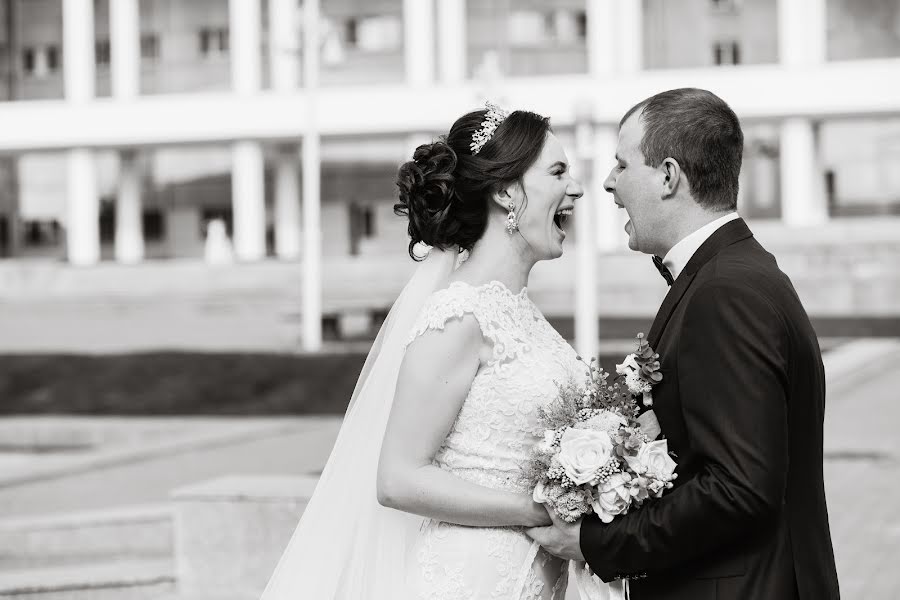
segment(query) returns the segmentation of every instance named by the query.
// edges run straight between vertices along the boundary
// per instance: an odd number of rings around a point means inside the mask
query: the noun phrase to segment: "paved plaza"
[[[881,341],[857,351],[851,349],[842,356],[836,350],[827,362],[830,377],[826,418],[825,474],[832,532],[843,598],[851,599],[884,600],[900,598],[900,502],[900,450],[898,446],[900,422],[900,368],[896,367],[900,354],[900,341]],[[275,422],[271,418],[243,436],[234,436],[234,420],[222,420],[232,436],[191,446],[160,448],[157,452],[82,471],[74,475],[0,486],[0,513],[7,517],[167,502],[170,489],[227,474],[315,473],[324,463],[339,427],[339,418],[307,418],[291,417]]]

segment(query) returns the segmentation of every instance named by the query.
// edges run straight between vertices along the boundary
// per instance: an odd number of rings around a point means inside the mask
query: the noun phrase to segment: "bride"
[[[552,523],[544,507],[534,502],[522,469],[542,433],[537,423],[538,407],[557,396],[555,381],[562,381],[584,369],[572,349],[539,312],[527,293],[528,276],[537,261],[561,257],[565,223],[583,189],[571,174],[566,154],[543,116],[524,111],[505,112],[491,104],[458,118],[442,141],[420,146],[398,173],[399,200],[394,211],[409,218],[410,256],[422,262],[392,309],[365,364],[333,450],[315,492],[264,593],[263,600],[314,599],[406,599],[451,600],[497,598],[513,600],[562,599],[566,588],[566,564],[534,544],[523,529]],[[416,252],[423,244],[432,248],[424,259]],[[457,267],[461,251],[468,251],[469,258]]]

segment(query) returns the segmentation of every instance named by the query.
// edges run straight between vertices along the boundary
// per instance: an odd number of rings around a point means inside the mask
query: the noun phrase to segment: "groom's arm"
[[[778,312],[750,285],[740,282],[718,281],[703,285],[689,301],[678,343],[677,380],[685,424],[693,453],[700,466],[697,473],[674,490],[641,509],[604,525],[594,515],[583,522],[580,535],[582,552],[593,570],[604,580],[675,567],[743,537],[774,521],[783,501],[788,463],[788,444],[786,383],[787,329]]]

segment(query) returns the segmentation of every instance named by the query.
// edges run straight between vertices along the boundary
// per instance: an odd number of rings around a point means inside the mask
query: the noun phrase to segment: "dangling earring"
[[[518,230],[518,224],[517,217],[514,211],[514,206],[513,202],[509,202],[508,207],[509,212],[507,217],[507,221],[506,228],[509,235],[511,235]]]

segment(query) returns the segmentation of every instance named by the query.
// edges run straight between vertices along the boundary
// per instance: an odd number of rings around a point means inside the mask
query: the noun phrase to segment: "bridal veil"
[[[376,496],[376,473],[383,438],[408,337],[427,298],[434,292],[444,287],[457,262],[458,249],[454,247],[444,251],[433,248],[420,264],[394,304],[378,335],[361,372],[334,447],[315,490],[260,600],[297,600],[301,598],[320,600],[393,600],[406,597],[403,590],[408,550],[423,520],[418,516],[379,506]]]

